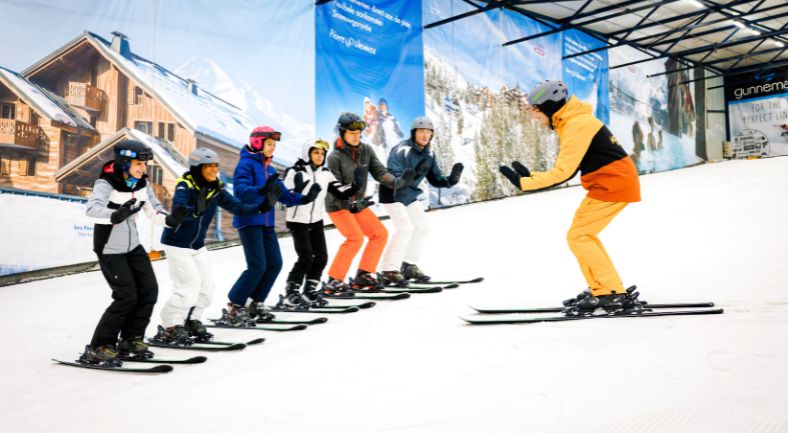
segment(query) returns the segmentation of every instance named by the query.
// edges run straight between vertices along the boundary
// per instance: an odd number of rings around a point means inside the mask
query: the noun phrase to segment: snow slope
[[[644,298],[653,301],[714,301],[727,310],[722,316],[606,320],[514,326],[469,327],[456,317],[470,312],[466,306],[554,305],[585,287],[563,237],[584,191],[577,187],[430,212],[433,233],[421,267],[436,276],[486,277],[485,282],[438,294],[418,295],[407,301],[382,302],[373,309],[337,317],[299,333],[285,334],[219,330],[218,338],[245,340],[262,333],[269,341],[237,353],[211,354],[204,365],[176,366],[175,372],[160,376],[138,376],[54,366],[49,357],[73,358],[89,339],[95,323],[111,297],[99,271],[0,288],[0,316],[6,326],[0,337],[0,432],[106,432],[170,431],[213,432],[250,431],[283,432],[626,432],[788,432],[788,367],[788,273],[784,272],[788,248],[788,176],[788,157],[763,160],[726,162],[642,176],[643,202],[629,206],[601,236],[627,284],[638,283]],[[240,247],[211,252],[218,289],[210,316],[216,315],[226,292],[244,266]],[[295,255],[290,238],[281,239],[285,266],[273,294],[278,293]],[[166,262],[155,262],[163,303],[170,286]],[[331,252],[340,243],[336,231],[327,232]],[[194,353],[161,349],[160,355],[185,356]],[[158,304],[152,325],[158,322]]]

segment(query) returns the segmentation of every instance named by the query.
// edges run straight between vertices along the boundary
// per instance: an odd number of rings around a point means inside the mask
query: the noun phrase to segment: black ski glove
[[[303,194],[304,189],[307,184],[308,184],[309,180],[305,180],[304,177],[304,172],[298,172],[294,177],[294,187],[293,191],[297,193]]]
[[[529,177],[532,175],[531,174],[528,168],[523,165],[518,161],[513,161],[511,165],[520,177]]]
[[[300,204],[302,205],[310,203],[315,200],[317,196],[318,196],[322,189],[319,184],[313,184],[306,195],[303,196]]]
[[[414,169],[407,168],[400,177],[395,180],[395,189],[397,189],[410,185],[416,177],[416,173]]]
[[[206,186],[200,190],[197,196],[195,206],[195,212],[194,212],[196,216],[200,216],[204,214],[207,207],[207,197],[209,190]]]
[[[430,158],[425,158],[420,161],[415,168],[416,177],[420,177],[424,176],[428,173],[432,166],[433,160]]]
[[[181,205],[177,205],[170,214],[166,216],[165,221],[166,225],[172,228],[179,226],[183,221],[184,217],[191,211],[188,207]]]
[[[464,165],[461,163],[455,163],[452,168],[451,172],[448,178],[449,187],[452,187],[458,183],[461,177],[462,173],[464,169]]]
[[[521,190],[520,180],[522,178],[516,173],[508,166],[503,165],[499,167],[500,173],[504,175],[518,190]]]
[[[264,195],[264,200],[258,207],[258,212],[263,213],[274,208],[282,189],[280,184],[277,181],[279,174],[274,172],[268,179],[264,185],[258,189],[259,194]]]
[[[349,211],[352,213],[357,213],[362,211],[372,205],[376,203],[371,200],[373,196],[368,196],[361,199],[355,200],[349,202]]]
[[[110,218],[111,224],[117,224],[123,221],[132,215],[141,210],[142,206],[137,207],[132,209],[132,206],[137,202],[136,198],[132,198],[124,203],[116,210],[111,214]]]

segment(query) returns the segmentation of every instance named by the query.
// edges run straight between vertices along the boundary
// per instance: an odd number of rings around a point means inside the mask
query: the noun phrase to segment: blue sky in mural
[[[3,22],[4,31],[0,39],[0,65],[20,72],[86,30],[111,40],[111,31],[119,31],[130,37],[132,51],[177,73],[199,74],[206,82],[206,86],[226,86],[229,79],[237,88],[227,93],[228,98],[238,97],[249,104],[258,105],[256,113],[269,113],[273,123],[284,123],[295,129],[314,124],[314,6],[311,0],[282,1],[278,0],[234,1],[231,8],[224,3],[207,0],[130,1],[108,0],[64,0],[56,2],[46,2],[39,0],[8,0],[0,3],[0,16],[15,18]]]

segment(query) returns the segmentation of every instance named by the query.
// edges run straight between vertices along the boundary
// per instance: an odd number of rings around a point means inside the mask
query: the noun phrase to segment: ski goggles
[[[358,121],[353,121],[348,124],[346,129],[352,131],[363,131],[366,127],[367,126],[365,122],[360,120]]]
[[[330,148],[330,147],[329,143],[321,139],[315,141],[314,145],[312,147],[314,148],[321,149],[327,152]]]
[[[271,132],[256,132],[252,133],[250,137],[257,137],[270,138],[276,141],[279,141],[281,137],[281,132],[275,131]]]
[[[142,150],[138,152],[130,149],[124,149],[119,152],[120,157],[126,157],[137,160],[144,161],[153,160],[153,155],[151,151],[146,149],[147,150]]]

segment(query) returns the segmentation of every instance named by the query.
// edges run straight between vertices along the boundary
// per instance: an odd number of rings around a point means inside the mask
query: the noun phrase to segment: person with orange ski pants
[[[328,295],[348,293],[351,289],[359,290],[377,288],[380,284],[376,275],[377,267],[387,242],[388,232],[378,218],[368,207],[374,203],[369,196],[365,197],[366,184],[358,185],[358,192],[348,199],[344,199],[331,195],[325,196],[326,211],[339,232],[345,237],[328,271],[329,278],[323,291]],[[361,133],[366,127],[365,122],[355,113],[345,112],[340,115],[336,127],[339,136],[335,143],[334,150],[328,155],[328,168],[340,184],[353,184],[355,168],[366,166],[369,174],[377,181],[390,188],[396,189],[411,183],[415,177],[415,171],[411,169],[405,170],[399,178],[390,173],[377,157],[373,149],[368,144],[361,142]],[[356,255],[361,249],[365,237],[369,239],[359,263],[357,273],[349,286],[343,281]]]
[[[608,311],[624,310],[632,306],[633,298],[624,287],[617,271],[597,235],[630,203],[640,201],[640,188],[637,170],[632,160],[606,126],[594,116],[592,107],[573,96],[568,98],[568,89],[562,81],[548,80],[537,85],[528,95],[531,112],[538,121],[556,131],[559,141],[559,151],[554,168],[544,172],[531,172],[518,161],[514,161],[511,168],[502,164],[499,171],[521,191],[535,191],[545,189],[569,181],[579,170],[581,174],[581,184],[588,192],[576,212],[571,226],[567,234],[567,241],[579,264],[589,289],[573,299],[565,301],[565,305],[580,313],[590,313],[600,307]]]

